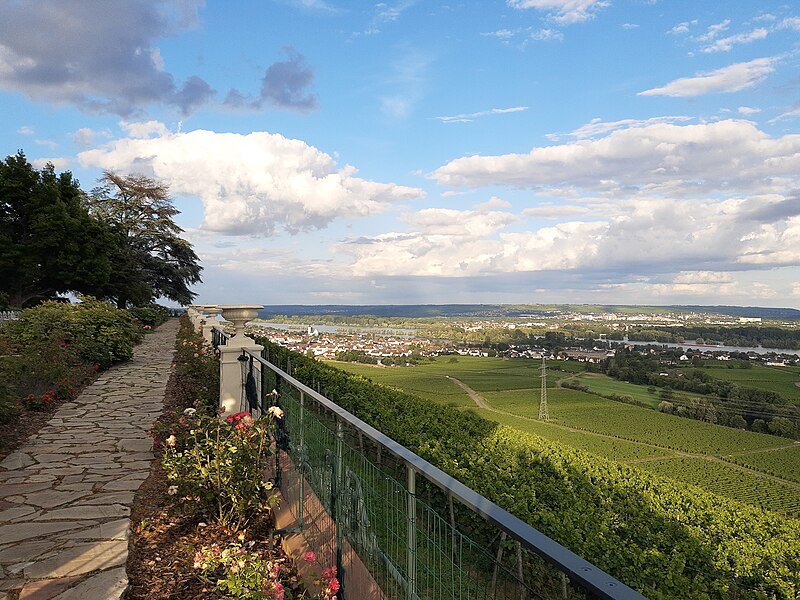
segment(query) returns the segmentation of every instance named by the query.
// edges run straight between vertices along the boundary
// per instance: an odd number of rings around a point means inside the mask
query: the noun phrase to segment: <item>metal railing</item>
[[[231,335],[216,326],[212,328],[212,344],[215,349],[219,346],[227,344],[227,340],[231,338]]]
[[[0,321],[15,320],[19,319],[19,313],[16,311],[0,311]]]
[[[291,376],[291,364],[281,367],[245,349],[241,356],[243,389],[240,410],[251,410],[256,417],[275,404],[285,412],[276,432],[275,481],[294,514],[298,528],[324,561],[338,566],[343,598],[365,598],[364,571],[377,591],[372,597],[413,599],[488,599],[492,598],[561,600],[596,598],[619,600],[641,600],[645,597],[599,569],[347,411],[312,388]],[[215,345],[224,344],[229,336],[215,329]]]

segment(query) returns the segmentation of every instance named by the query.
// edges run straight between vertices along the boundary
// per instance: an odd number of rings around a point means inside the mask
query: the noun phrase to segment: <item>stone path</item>
[[[125,566],[128,554],[129,514],[135,491],[148,476],[153,455],[149,429],[162,410],[166,384],[169,377],[178,322],[173,319],[150,333],[136,349],[132,360],[107,370],[74,401],[63,404],[46,425],[23,446],[0,463],[0,600],[18,597],[22,600],[108,600],[120,598],[127,586]]]

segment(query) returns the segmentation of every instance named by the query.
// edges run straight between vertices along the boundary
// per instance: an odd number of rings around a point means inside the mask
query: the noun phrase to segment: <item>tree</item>
[[[190,303],[196,295],[189,289],[190,285],[201,281],[199,259],[188,242],[178,235],[184,231],[172,220],[180,212],[173,207],[167,185],[144,176],[132,175],[122,176],[106,170],[98,188],[94,189],[88,199],[89,211],[96,217],[107,224],[117,237],[118,245],[114,259],[115,276],[105,295],[116,300],[118,307],[124,307],[131,303],[137,304],[151,301],[157,297],[165,297],[185,305]]]
[[[53,298],[57,293],[72,292],[95,294],[108,283],[112,270],[109,254],[112,247],[112,235],[105,225],[91,218],[83,203],[84,193],[69,171],[56,175],[52,164],[48,164],[40,171],[34,168],[21,152],[0,162],[0,295],[5,295],[10,306],[22,307],[38,299]]]

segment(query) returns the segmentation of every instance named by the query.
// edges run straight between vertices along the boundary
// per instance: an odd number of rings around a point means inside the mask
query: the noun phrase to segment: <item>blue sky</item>
[[[0,0],[0,118],[8,155],[22,148],[33,162],[72,170],[88,191],[105,169],[160,178],[170,184],[183,228],[205,265],[198,302],[318,303],[573,302],[800,306],[800,5],[796,2],[679,2],[663,0],[505,0],[444,3],[424,0],[380,3],[308,0],[234,2],[99,0]]]

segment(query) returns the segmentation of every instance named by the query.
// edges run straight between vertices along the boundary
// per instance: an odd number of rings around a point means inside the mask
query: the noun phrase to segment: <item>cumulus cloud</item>
[[[108,2],[101,0],[40,0],[32,3],[0,2],[0,87],[20,92],[35,100],[74,105],[87,112],[105,112],[126,116],[136,113],[151,104],[173,105],[186,115],[211,98],[215,91],[202,79],[193,75],[180,85],[165,68],[156,44],[157,40],[169,37],[194,25],[201,0],[138,2]]]
[[[548,12],[548,16],[557,23],[568,24],[583,22],[592,19],[600,9],[609,6],[610,2],[603,0],[507,0],[508,6],[517,9],[535,9]]]
[[[265,106],[302,113],[308,113],[318,109],[319,105],[318,96],[307,90],[314,82],[314,73],[305,61],[305,57],[290,47],[283,50],[287,55],[287,60],[277,62],[268,67],[262,80],[262,85],[259,95],[254,98],[246,96],[235,89],[230,90],[225,99],[225,104],[237,108],[246,108],[259,110]]]
[[[535,148],[526,154],[511,154],[496,156],[472,156],[456,159],[434,171],[430,176],[444,185],[471,187],[497,185],[562,190],[589,190],[607,197],[621,197],[644,193],[678,197],[715,193],[730,195],[760,191],[782,191],[800,182],[800,135],[790,134],[774,138],[760,130],[752,122],[730,119],[711,123],[692,125],[658,124],[615,131],[603,138]]]
[[[709,72],[699,72],[693,77],[679,78],[663,86],[639,92],[640,96],[664,95],[674,97],[690,97],[714,93],[728,93],[750,88],[764,80],[774,69],[775,58],[761,58],[747,62],[737,63]]]
[[[197,130],[185,133],[160,133],[155,137],[131,137],[115,140],[99,148],[79,153],[81,165],[123,172],[135,172],[169,181],[173,194],[198,196],[205,206],[204,229],[234,235],[270,236],[279,228],[292,233],[324,227],[335,218],[344,216],[359,217],[384,211],[395,201],[421,197],[424,193],[419,189],[388,183],[381,183],[357,177],[353,166],[338,167],[331,156],[301,141],[266,132],[254,132],[246,135]],[[150,124],[143,128],[152,131],[155,127]]]
[[[516,106],[518,107],[504,108],[494,108],[487,110],[470,113],[460,114],[449,116],[441,116],[435,118],[444,123],[471,122],[478,118],[491,115],[505,114],[525,111],[529,109],[527,106]]]
[[[506,231],[507,226],[515,222],[508,213],[499,212],[487,218],[472,211],[453,211],[430,209],[405,218],[413,231],[395,232],[348,241],[337,246],[337,251],[352,256],[351,275],[365,277],[388,276],[473,277],[560,270],[577,274],[597,272],[644,276],[661,273],[676,274],[669,285],[699,286],[724,284],[731,281],[730,273],[738,270],[800,265],[800,217],[784,213],[800,213],[800,205],[793,210],[774,209],[792,199],[773,197],[727,200],[673,200],[642,197],[626,201],[612,209],[613,213],[600,220],[574,220],[527,231]],[[469,225],[465,230],[451,225],[460,221]]]

